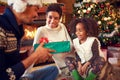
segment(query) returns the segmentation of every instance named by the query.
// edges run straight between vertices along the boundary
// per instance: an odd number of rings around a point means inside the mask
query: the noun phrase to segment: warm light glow
[[[33,26],[25,26],[24,29],[25,33],[23,39],[28,39],[26,40],[30,39],[33,39],[36,32],[36,30],[37,28]]]

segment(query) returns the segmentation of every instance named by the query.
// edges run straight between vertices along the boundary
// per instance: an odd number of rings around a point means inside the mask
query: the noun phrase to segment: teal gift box
[[[51,42],[44,44],[45,49],[46,48],[49,48],[55,50],[57,52],[52,52],[52,54],[62,53],[67,52],[71,51],[70,50],[70,41],[62,41],[60,42]],[[34,51],[39,45],[41,44],[35,44],[34,47]]]

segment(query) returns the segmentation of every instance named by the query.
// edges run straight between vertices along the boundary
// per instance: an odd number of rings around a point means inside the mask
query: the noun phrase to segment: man
[[[27,68],[29,68],[32,64],[36,63],[41,60],[41,61],[45,61],[46,60],[53,55],[50,54],[50,52],[53,52],[53,50],[45,48],[43,48],[44,43],[41,43],[41,44],[34,52],[32,51],[31,55],[25,59],[23,60],[21,60],[20,53],[19,54],[20,48],[20,43],[22,36],[23,38],[24,33],[23,28],[23,24],[26,24],[32,22],[37,16],[38,18],[38,11],[41,4],[40,0],[8,0],[8,3],[9,7],[7,8],[6,9],[3,15],[0,15],[0,80],[19,80],[20,78],[22,79],[24,78],[21,78]],[[28,74],[25,76],[27,80],[55,80],[56,76],[57,78],[58,71],[56,67],[54,66],[50,66],[52,67],[47,67],[43,69],[39,70],[33,72]]]

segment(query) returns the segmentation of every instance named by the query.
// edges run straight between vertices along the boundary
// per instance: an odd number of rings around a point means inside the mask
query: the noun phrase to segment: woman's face
[[[84,42],[87,38],[87,33],[85,29],[83,24],[82,23],[78,23],[76,26],[76,34],[79,40]]]
[[[60,15],[57,13],[59,12],[51,11],[47,13],[46,18],[46,23],[49,27],[54,28],[56,28],[57,27],[60,20]]]

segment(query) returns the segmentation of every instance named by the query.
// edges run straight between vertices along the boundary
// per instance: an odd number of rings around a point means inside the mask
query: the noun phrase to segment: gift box
[[[110,46],[108,46],[108,60],[111,64],[116,66],[120,66],[120,47]]]
[[[107,50],[108,48],[108,57],[115,57],[120,59],[120,47],[108,46]]]
[[[57,54],[60,53],[69,52],[70,50],[70,41],[63,41],[59,42],[53,42],[45,43],[43,47],[48,48],[55,50],[56,51],[51,53],[53,54]],[[35,44],[34,47],[34,51],[39,45],[41,44]]]

